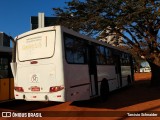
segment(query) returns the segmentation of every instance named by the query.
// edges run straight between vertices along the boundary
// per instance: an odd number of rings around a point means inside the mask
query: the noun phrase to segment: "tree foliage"
[[[71,2],[67,2],[67,8],[54,8],[55,15],[59,17],[59,23],[63,25],[85,34],[93,36],[98,36],[98,39],[107,39],[108,36],[114,36],[112,40],[112,44],[117,45],[127,45],[128,49],[132,50],[137,56],[142,57],[152,62],[159,66],[160,66],[160,38],[159,34],[160,22],[160,4],[159,0],[88,0],[84,1],[76,0],[72,0]],[[118,39],[122,39],[118,42],[117,41]]]
[[[114,45],[124,48],[128,50],[135,56],[141,58],[148,61],[151,67],[152,73],[152,84],[157,84],[158,83],[153,81],[158,81],[159,85],[160,85],[159,75],[160,73],[160,0],[82,0],[73,0],[66,3],[68,7],[64,8],[53,8],[55,15],[59,17],[59,24],[63,25],[90,36],[97,37],[97,39],[100,39],[108,41],[108,37],[111,36],[110,42]]]

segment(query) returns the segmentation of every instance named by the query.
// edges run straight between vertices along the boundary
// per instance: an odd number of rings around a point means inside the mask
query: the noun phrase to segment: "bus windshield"
[[[36,59],[48,58],[52,56],[53,56],[54,52],[55,35],[55,31],[45,31],[47,32],[32,34],[28,36],[24,37],[23,37],[19,39],[18,39],[17,43],[18,49],[18,58],[20,61],[24,61]]]

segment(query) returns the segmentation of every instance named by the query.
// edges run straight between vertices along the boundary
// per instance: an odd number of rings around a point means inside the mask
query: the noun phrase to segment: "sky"
[[[11,37],[15,37],[20,34],[21,34],[30,30],[30,17],[33,16],[38,16],[39,11],[40,12],[44,12],[46,17],[52,17],[54,13],[55,12],[51,9],[53,8],[60,7],[62,8],[67,5],[64,3],[70,1],[68,0],[1,0],[0,3],[0,32],[4,32],[9,35],[13,36]]]

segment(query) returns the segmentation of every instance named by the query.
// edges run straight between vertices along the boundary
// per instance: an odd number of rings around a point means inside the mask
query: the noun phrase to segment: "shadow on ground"
[[[140,81],[135,81],[135,82],[132,86],[124,88],[120,90],[115,91],[110,94],[108,99],[105,102],[100,99],[100,97],[95,99],[83,101],[76,101],[71,103],[71,105],[81,107],[98,108],[116,109],[117,109],[121,108],[126,107],[140,103],[141,103],[153,100],[160,99],[160,93],[159,95],[160,87],[151,87],[150,84],[150,80],[138,80]]]
[[[26,112],[34,110],[48,107],[60,104],[62,103],[56,102],[42,102],[30,101],[18,100],[14,100],[12,101],[0,103],[0,109],[4,109],[8,110],[7,109],[10,111],[11,110],[23,112]]]

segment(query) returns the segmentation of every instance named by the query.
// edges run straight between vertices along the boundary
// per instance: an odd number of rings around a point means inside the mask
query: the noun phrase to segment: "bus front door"
[[[93,45],[89,45],[88,50],[88,60],[89,72],[91,87],[91,97],[98,95],[98,87],[97,72],[96,57],[96,51],[94,46]]]

